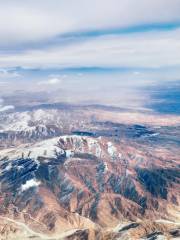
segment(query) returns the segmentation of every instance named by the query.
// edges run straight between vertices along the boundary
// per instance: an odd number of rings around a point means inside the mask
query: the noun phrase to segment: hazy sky
[[[35,92],[45,92],[56,101],[62,100],[69,101],[112,103],[118,105],[132,103],[137,106],[149,98],[147,94],[139,93],[139,86],[144,86],[160,84],[164,82],[180,80],[180,0],[59,0],[7,0],[0,3],[0,93],[2,98],[16,90],[21,90]]]

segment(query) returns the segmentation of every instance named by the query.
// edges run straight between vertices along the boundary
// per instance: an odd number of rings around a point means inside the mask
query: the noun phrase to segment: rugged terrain
[[[23,110],[15,110],[11,112],[2,113],[0,117],[0,217],[0,239],[110,239],[176,239],[180,238],[179,227],[179,200],[180,192],[179,188],[180,178],[179,164],[180,148],[180,133],[179,116],[158,115],[150,113],[125,112],[119,109],[114,109],[97,106],[82,107],[78,106],[65,106],[61,105],[56,107],[46,106]]]

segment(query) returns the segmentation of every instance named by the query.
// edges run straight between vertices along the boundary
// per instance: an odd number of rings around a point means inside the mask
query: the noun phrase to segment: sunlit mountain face
[[[78,0],[74,1],[68,0],[10,1],[0,2],[0,178],[0,240],[28,240],[32,239],[39,240],[165,240],[180,238],[180,127],[180,1],[153,0],[149,1],[139,0]]]

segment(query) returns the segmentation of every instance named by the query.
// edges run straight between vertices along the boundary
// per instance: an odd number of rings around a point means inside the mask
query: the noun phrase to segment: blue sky
[[[12,1],[8,0],[0,3],[0,91],[1,97],[15,91],[23,90],[28,86],[28,91],[38,92],[39,88],[43,91],[53,93],[54,89],[60,89],[68,99],[76,101],[81,93],[83,101],[99,101],[95,93],[103,89],[109,93],[109,103],[114,102],[118,103],[122,100],[114,89],[118,89],[123,98],[129,94],[137,99],[137,90],[140,86],[157,85],[164,82],[176,81],[180,80],[180,0],[153,0],[149,1],[139,0],[63,0],[34,0],[28,1],[16,0]],[[89,94],[89,99],[83,98]],[[147,94],[143,99],[147,98]]]

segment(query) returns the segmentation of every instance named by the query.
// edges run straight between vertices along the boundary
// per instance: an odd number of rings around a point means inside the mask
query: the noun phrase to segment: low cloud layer
[[[4,67],[10,67],[21,66],[27,68],[58,68],[85,67],[89,67],[93,66],[98,67],[112,67],[147,68],[176,67],[180,66],[180,30],[176,30],[169,32],[161,32],[139,33],[123,36],[108,36],[91,39],[79,43],[75,42],[67,46],[61,46],[61,45],[49,47],[40,50],[26,51],[20,53],[0,55],[0,65]]]
[[[2,99],[0,99],[0,112],[4,112],[7,111],[15,109],[14,108],[14,106],[12,105],[4,105],[4,100]]]

